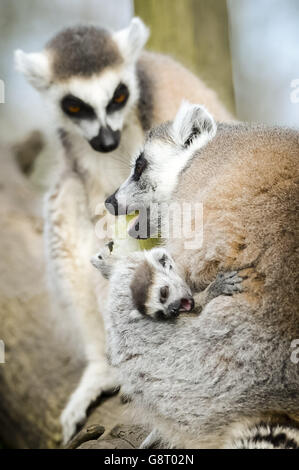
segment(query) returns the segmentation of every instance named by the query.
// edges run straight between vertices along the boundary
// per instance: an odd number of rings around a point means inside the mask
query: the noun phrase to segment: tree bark
[[[226,0],[135,0],[135,14],[141,17],[151,29],[151,34],[148,45],[149,49],[171,55],[192,70],[212,88],[216,90],[220,98],[230,111],[235,112],[230,48],[229,43],[229,30]]]

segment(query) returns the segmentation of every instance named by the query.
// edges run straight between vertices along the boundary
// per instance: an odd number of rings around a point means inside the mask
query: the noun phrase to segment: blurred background
[[[299,0],[124,0],[21,0],[0,0],[0,77],[5,83],[5,104],[0,104],[0,137],[11,140],[17,139],[33,128],[47,129],[47,115],[43,113],[43,106],[39,96],[13,68],[13,50],[19,47],[29,52],[39,51],[47,40],[63,27],[81,22],[95,23],[110,28],[116,29],[126,26],[134,14],[140,16],[151,28],[151,37],[148,45],[149,49],[170,54],[182,62],[205,80],[207,84],[216,90],[224,103],[240,120],[255,121],[271,124],[281,124],[299,127],[299,103],[291,103],[291,82],[299,78]]]

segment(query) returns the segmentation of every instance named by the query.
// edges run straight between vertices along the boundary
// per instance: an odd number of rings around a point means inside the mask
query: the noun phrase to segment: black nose
[[[170,317],[175,317],[179,315],[179,312],[181,304],[180,300],[178,300],[170,304],[169,305],[167,309],[167,316]]]
[[[120,140],[120,130],[114,131],[108,126],[106,127],[101,127],[98,135],[90,140],[90,144],[94,150],[105,153],[110,152],[114,150],[118,147]]]
[[[119,212],[118,202],[116,198],[116,195],[117,191],[114,193],[105,200],[105,206],[108,211],[113,215],[117,216],[120,215]]]

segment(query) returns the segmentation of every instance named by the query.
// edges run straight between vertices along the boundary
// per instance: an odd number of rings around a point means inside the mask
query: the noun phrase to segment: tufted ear
[[[148,252],[149,257],[150,255],[158,267],[158,268],[163,269],[166,271],[168,271],[173,268],[174,262],[170,255],[165,249],[161,248],[155,248]]]
[[[119,48],[121,53],[126,61],[131,62],[135,62],[138,58],[142,50],[148,39],[149,35],[149,30],[140,18],[136,17],[131,20],[130,25],[126,28],[115,33],[114,33],[113,37],[117,44]]]
[[[184,148],[193,147],[197,149],[203,146],[215,136],[217,128],[215,121],[211,115],[204,106],[192,104],[186,101],[183,101],[173,123],[173,137],[175,142],[180,146]]]
[[[50,85],[50,69],[49,60],[45,52],[37,53],[26,53],[21,50],[16,50],[14,54],[15,63],[15,67],[17,71],[21,72],[26,78],[31,85],[40,91],[47,89]]]

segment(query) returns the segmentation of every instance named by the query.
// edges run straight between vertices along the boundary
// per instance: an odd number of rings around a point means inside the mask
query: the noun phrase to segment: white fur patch
[[[126,62],[134,62],[139,58],[140,53],[147,41],[150,33],[148,29],[140,18],[136,17],[131,20],[130,25],[126,28],[120,31],[116,32],[113,36],[113,38],[118,45],[120,51]]]
[[[202,148],[210,140],[215,136],[217,129],[214,119],[204,106],[188,103],[190,102],[184,100],[181,105],[178,111],[172,126],[173,130],[172,136],[177,144],[181,146],[185,146],[187,141],[196,128],[199,132],[196,136],[195,134],[189,147],[196,149]]]
[[[26,53],[19,49],[14,52],[15,66],[16,70],[24,74],[27,79],[35,88],[39,90],[43,90],[49,87],[50,83],[50,71],[49,58],[45,52],[37,53]]]

